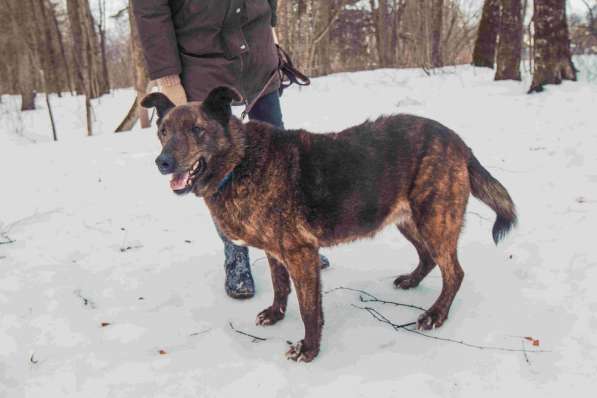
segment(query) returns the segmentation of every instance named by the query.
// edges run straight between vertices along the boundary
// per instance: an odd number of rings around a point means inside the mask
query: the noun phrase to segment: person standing
[[[221,86],[227,86],[236,89],[242,97],[245,105],[252,104],[248,115],[251,120],[259,120],[284,128],[279,96],[280,79],[276,71],[278,67],[278,57],[275,34],[277,0],[132,0],[133,10],[150,80],[156,81],[159,88],[175,105],[182,105],[189,101],[203,101],[212,89]],[[236,246],[218,231],[224,244],[226,281],[225,286],[226,293],[232,298],[249,298],[255,294],[254,282],[251,274],[248,248]],[[322,267],[329,266],[328,260],[321,255]]]

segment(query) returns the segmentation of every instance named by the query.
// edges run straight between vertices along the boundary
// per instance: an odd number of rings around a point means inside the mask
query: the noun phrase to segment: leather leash
[[[278,73],[280,80],[280,84],[279,93],[281,97],[284,90],[293,84],[296,84],[300,86],[307,86],[311,83],[310,78],[298,70],[294,65],[288,53],[277,44],[276,45],[279,59],[278,66],[271,74],[269,78],[261,90],[251,102],[247,103],[245,108],[241,115],[243,121],[268,88]]]

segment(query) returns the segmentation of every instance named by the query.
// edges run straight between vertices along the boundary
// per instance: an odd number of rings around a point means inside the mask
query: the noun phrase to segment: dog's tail
[[[497,217],[492,230],[493,238],[496,244],[503,239],[512,227],[516,225],[517,221],[517,216],[515,206],[509,194],[504,186],[497,180],[483,167],[475,156],[471,152],[471,156],[468,163],[468,167],[471,189],[472,194],[487,205],[496,212]]]

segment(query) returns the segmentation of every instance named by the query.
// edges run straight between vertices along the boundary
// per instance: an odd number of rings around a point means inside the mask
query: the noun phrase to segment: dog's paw
[[[420,279],[416,277],[411,274],[404,274],[406,275],[401,275],[396,278],[393,283],[395,288],[408,289],[413,288],[418,286],[420,282]]]
[[[434,309],[430,309],[427,311],[418,318],[417,325],[417,330],[430,330],[435,328],[439,328],[444,323],[447,318],[447,312]]]
[[[267,326],[272,325],[276,323],[284,318],[285,314],[284,310],[281,308],[274,308],[272,305],[258,314],[256,320],[256,325],[263,326]]]
[[[319,352],[319,348],[315,349],[308,349],[305,345],[303,340],[291,345],[289,349],[286,354],[286,358],[298,362],[310,362],[317,356]]]

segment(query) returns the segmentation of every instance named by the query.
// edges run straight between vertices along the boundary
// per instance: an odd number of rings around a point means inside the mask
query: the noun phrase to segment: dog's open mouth
[[[178,194],[182,194],[187,193],[191,190],[196,179],[201,175],[202,175],[206,168],[206,162],[204,158],[200,157],[193,165],[190,169],[184,172],[176,173],[173,176],[170,182],[170,186],[173,191]]]

